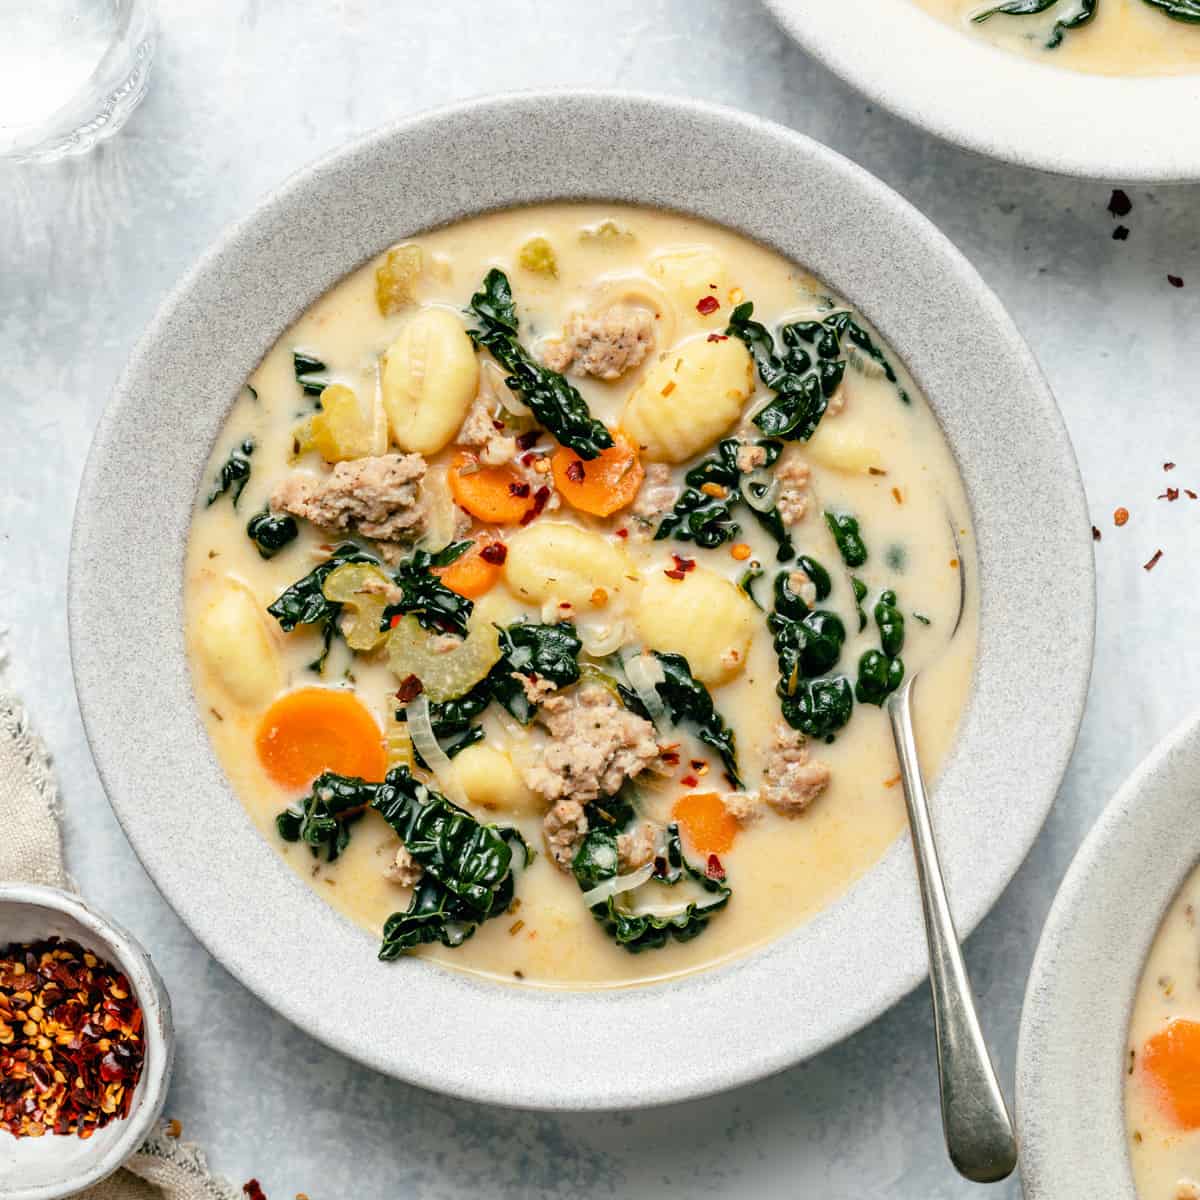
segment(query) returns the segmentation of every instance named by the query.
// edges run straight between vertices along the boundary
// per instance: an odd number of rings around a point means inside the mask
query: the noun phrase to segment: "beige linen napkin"
[[[76,890],[65,868],[59,825],[59,799],[57,785],[46,748],[29,726],[24,707],[13,697],[0,693],[0,828],[5,832],[0,842],[0,881],[20,881]],[[166,1134],[165,1126],[148,1139],[122,1170],[80,1195],[82,1200],[243,1200],[238,1192],[224,1180],[209,1174],[200,1150]]]

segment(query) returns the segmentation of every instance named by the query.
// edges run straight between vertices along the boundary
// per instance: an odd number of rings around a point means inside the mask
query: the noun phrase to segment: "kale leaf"
[[[328,369],[324,362],[312,356],[304,354],[298,351],[293,351],[293,363],[294,375],[304,394],[319,397],[328,384],[328,380],[312,378],[313,376],[324,372]]]
[[[713,915],[726,906],[732,894],[723,877],[712,877],[692,866],[683,854],[677,824],[668,825],[665,855],[656,860],[654,873],[646,886],[654,884],[670,889],[683,881],[699,886],[703,894],[681,909],[669,900],[667,911],[660,915],[652,910],[632,913],[621,908],[621,895],[611,896],[591,907],[592,914],[617,945],[631,953],[661,948],[671,939],[681,942],[689,941],[703,933]],[[608,830],[593,829],[586,836],[571,867],[582,892],[586,892],[618,873],[617,836]]]
[[[477,346],[488,350],[507,372],[506,384],[530,409],[539,423],[561,443],[588,461],[613,445],[612,436],[603,424],[592,417],[584,399],[564,376],[538,363],[517,339],[519,326],[509,280],[502,271],[494,268],[487,273],[480,290],[471,298],[470,311],[481,325],[467,332]]]
[[[733,511],[744,499],[741,490],[742,473],[737,464],[738,450],[743,444],[738,438],[727,438],[718,443],[717,452],[691,468],[685,475],[686,486],[671,512],[664,517],[655,534],[655,541],[672,537],[682,541],[693,541],[704,548],[714,548],[735,538],[741,528],[733,519]],[[748,505],[752,516],[778,543],[777,559],[785,562],[796,555],[778,507],[773,507],[763,513]],[[763,466],[769,469],[778,459],[784,445],[777,440],[763,439],[753,444],[763,449],[766,456]],[[753,484],[762,495],[766,485]],[[719,489],[720,495],[709,494]]]
[[[379,565],[379,560],[354,543],[348,542],[337,546],[329,556],[306,575],[285,589],[266,610],[278,620],[283,632],[291,632],[299,625],[306,624],[318,627],[323,635],[323,652],[309,667],[316,671],[322,671],[337,629],[337,619],[343,605],[326,599],[323,592],[324,581],[333,570],[346,563],[367,563]]]
[[[313,781],[309,795],[301,800],[298,807],[289,807],[276,816],[277,831],[286,842],[306,842],[315,858],[324,851],[328,862],[334,862],[350,842],[352,824],[361,817],[373,800],[378,785],[367,783],[362,778],[342,776],[326,771]]]
[[[514,673],[546,679],[561,688],[577,682],[581,676],[577,660],[582,644],[572,624],[564,622],[552,625],[531,623],[513,624],[500,631],[500,643],[503,656],[489,674],[492,697],[500,703],[522,724],[528,724],[533,718],[535,710],[519,680],[514,678]]]
[[[852,515],[844,513],[832,513],[827,510],[824,514],[826,523],[837,545],[846,566],[856,568],[863,565],[868,560],[868,552],[860,532],[858,520]]]
[[[235,509],[249,479],[251,472],[251,465],[249,459],[255,450],[256,444],[253,438],[247,437],[238,446],[233,449],[219,471],[213,487],[207,498],[207,505],[211,506],[225,493],[230,493],[232,505]]]
[[[694,678],[686,658],[680,654],[652,651],[653,656],[663,666],[664,680],[654,685],[675,724],[686,722],[696,726],[696,734],[700,741],[716,750],[733,785],[740,789],[742,782],[737,763],[735,737],[718,712],[707,689]],[[618,690],[627,708],[648,719],[649,715],[635,690],[621,685]]]
[[[393,577],[403,594],[403,598],[383,611],[381,629],[389,628],[394,616],[413,614],[424,628],[466,635],[467,621],[473,609],[473,602],[446,586],[431,569],[449,566],[471,548],[471,541],[459,541],[434,554],[419,549],[398,566]]]
[[[882,706],[888,695],[899,687],[904,678],[905,668],[900,656],[904,642],[904,617],[898,607],[895,591],[885,590],[874,607],[874,618],[880,633],[881,650],[868,650],[860,657],[855,694],[859,702]]]
[[[1145,3],[1159,10],[1172,19],[1185,23],[1200,24],[1200,0],[1144,0]]]
[[[246,527],[247,536],[254,542],[261,556],[265,559],[270,559],[298,536],[298,526],[296,520],[290,515],[277,515],[265,510],[252,517]]]
[[[1054,6],[1060,0],[1007,0],[1003,3],[977,13],[971,17],[972,23],[981,23],[996,15],[1024,16],[1041,14]],[[1079,0],[1079,7],[1076,12],[1055,22],[1045,46],[1052,50],[1062,44],[1066,32],[1086,25],[1095,17],[1099,0]],[[1155,0],[1146,0],[1152,4]]]
[[[846,725],[852,715],[854,692],[849,680],[844,675],[813,680],[801,680],[792,694],[786,694],[783,679],[779,686],[783,716],[789,725],[811,737],[831,741],[839,730]]]

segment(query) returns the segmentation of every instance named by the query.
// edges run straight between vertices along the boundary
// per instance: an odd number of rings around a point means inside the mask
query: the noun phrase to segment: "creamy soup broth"
[[[1074,70],[1109,75],[1167,75],[1200,70],[1200,26],[1178,22],[1143,0],[1099,0],[1094,18],[1085,25],[1066,31],[1059,46],[1047,47],[1054,34],[1054,25],[1079,9],[1078,0],[1064,0],[1042,14],[1016,15],[997,14],[978,24],[972,19],[995,5],[976,0],[914,0],[927,12],[973,36],[1052,65]]]
[[[1125,1095],[1130,1158],[1140,1200],[1193,1200],[1200,1195],[1200,897],[1200,869],[1189,877],[1168,911],[1152,945],[1136,992],[1130,1029]]]
[[[265,710],[279,694],[311,686],[352,689],[383,731],[397,705],[398,680],[381,656],[354,656],[335,638],[323,675],[310,669],[322,639],[304,625],[286,635],[264,610],[345,538],[300,520],[298,538],[266,560],[246,534],[247,519],[266,508],[279,479],[296,470],[329,470],[312,451],[293,460],[295,431],[315,410],[297,383],[292,354],[298,349],[327,364],[326,378],[369,398],[379,389],[379,357],[423,308],[436,305],[459,320],[489,267],[500,266],[510,278],[526,346],[557,335],[571,314],[613,293],[627,294],[654,309],[654,351],[645,362],[613,382],[570,376],[594,415],[613,428],[647,373],[680,343],[723,334],[734,303],[744,297],[769,329],[800,316],[820,319],[832,304],[812,278],[768,249],[720,228],[681,216],[621,206],[560,204],[492,214],[418,237],[422,263],[411,306],[384,317],[376,302],[376,259],[328,291],[278,340],[235,403],[211,454],[186,556],[185,606],[196,699],[216,755],[260,834],[324,900],[376,936],[410,893],[382,873],[398,847],[396,835],[374,811],[356,824],[347,851],[331,865],[277,836],[275,817],[307,789],[280,786],[255,752]],[[916,730],[926,773],[932,778],[949,749],[970,687],[977,626],[973,539],[965,497],[951,454],[924,399],[904,378],[909,404],[880,372],[847,370],[838,399],[811,442],[791,442],[785,452],[811,468],[810,512],[788,530],[797,548],[828,567],[834,590],[820,606],[841,616],[848,634],[837,670],[852,678],[861,653],[881,644],[871,609],[883,588],[895,588],[907,624],[902,658],[909,672],[922,671]],[[485,923],[460,947],[426,946],[415,953],[462,970],[549,986],[619,986],[655,980],[711,966],[781,935],[837,899],[884,854],[904,825],[903,801],[885,711],[861,702],[830,745],[810,740],[809,749],[831,772],[826,790],[798,816],[767,810],[739,828],[733,846],[718,856],[734,895],[696,939],[632,955],[613,942],[581,902],[580,885],[545,853],[541,809],[513,812],[467,805],[480,819],[518,827],[538,854],[516,880],[517,910]],[[632,611],[639,591],[674,567],[674,553],[702,569],[734,583],[755,562],[766,568],[755,594],[770,609],[777,546],[742,505],[736,542],[712,548],[629,536],[630,508],[602,520],[554,502],[530,525],[498,529],[505,540],[550,521],[599,532],[625,556],[631,579],[600,609],[577,613],[579,624],[611,622]],[[762,613],[758,620],[744,670],[709,691],[734,734],[746,793],[758,790],[780,716],[777,661]],[[726,790],[717,756],[683,726],[661,740],[679,744],[677,768],[638,778],[641,816],[666,823],[681,795]],[[267,646],[267,677],[243,687],[205,616],[231,587],[247,592],[261,615],[252,638]],[[853,512],[870,557],[855,573],[867,586],[867,626],[861,633],[849,579],[821,510]],[[228,493],[206,504],[208,484],[247,437],[254,441],[249,479],[235,509]],[[501,580],[477,603],[495,621],[540,620],[543,607]],[[527,763],[519,726],[494,704],[483,714],[484,743]],[[543,237],[556,258],[556,276],[519,266],[522,246]],[[491,399],[497,374],[484,370],[479,387]],[[690,861],[706,862],[684,834],[682,846]],[[759,380],[745,414],[769,394]],[[431,471],[455,454],[448,449],[430,456]],[[696,304],[711,295],[720,307],[705,315]],[[711,447],[672,469],[675,480]],[[960,605],[965,573],[965,611],[952,640]],[[734,432],[757,434],[742,416]]]

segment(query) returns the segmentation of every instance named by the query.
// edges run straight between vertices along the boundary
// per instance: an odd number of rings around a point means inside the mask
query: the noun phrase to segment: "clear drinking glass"
[[[15,161],[44,161],[84,152],[118,130],[144,96],[154,52],[154,17],[152,0],[0,0],[0,157]]]

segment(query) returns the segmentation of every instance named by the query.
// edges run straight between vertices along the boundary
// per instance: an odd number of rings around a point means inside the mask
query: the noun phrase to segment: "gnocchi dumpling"
[[[250,591],[235,579],[227,577],[212,586],[208,601],[198,616],[195,631],[196,644],[201,660],[228,696],[236,702],[247,707],[259,707],[271,699],[283,686],[283,674],[278,652],[260,605]]]
[[[479,368],[474,348],[459,318],[444,308],[427,308],[410,320],[383,356],[381,379],[383,401],[394,439],[403,450],[429,455],[438,452],[452,440],[462,423],[479,385]]]
[[[698,316],[696,305],[705,296],[715,297],[723,307],[728,291],[728,275],[723,260],[711,247],[704,245],[670,247],[654,257],[650,263],[651,274],[670,296],[681,312],[694,318]]]
[[[708,685],[722,684],[736,676],[745,666],[759,615],[751,601],[729,580],[708,569],[697,566],[680,580],[674,579],[659,571],[648,577],[641,590],[636,616],[638,631],[650,649],[681,654],[686,658],[695,678]]]
[[[825,467],[847,473],[866,473],[872,469],[881,469],[882,458],[878,447],[872,443],[863,424],[841,415],[835,420],[822,420],[817,429],[807,443],[807,454],[812,460]]]
[[[743,342],[736,338],[710,341],[703,335],[688,340],[659,358],[627,402],[621,421],[622,428],[636,441],[646,459],[673,464],[687,460],[729,432],[737,422],[754,387],[752,359]]]
[[[550,601],[565,602],[577,608],[591,605],[597,589],[605,591],[607,603],[637,576],[624,553],[610,540],[601,535],[571,524],[541,520],[521,529],[508,540],[505,574],[507,585],[521,601],[540,604]]]
[[[471,805],[491,810],[500,810],[513,813],[537,813],[544,807],[528,787],[508,754],[484,742],[467,747],[453,758],[453,771]]]

